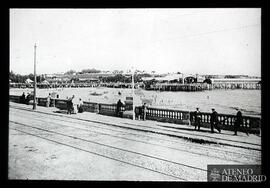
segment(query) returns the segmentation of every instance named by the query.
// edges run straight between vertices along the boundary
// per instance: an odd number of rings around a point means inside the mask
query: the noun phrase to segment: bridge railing
[[[148,107],[146,113],[146,119],[151,120],[173,123],[178,124],[189,124],[194,125],[195,122],[194,113],[188,111],[167,109]],[[116,112],[117,104],[108,104],[87,102],[83,102],[83,107],[85,111],[97,113],[105,115],[113,116],[117,116]],[[261,126],[261,118],[257,117],[249,116],[243,116],[243,126],[240,127],[239,131],[247,131],[251,133],[259,133]],[[235,120],[236,116],[227,114],[218,114],[219,125],[222,129],[227,130],[233,130]],[[201,112],[201,127],[210,127],[210,121],[211,113],[205,112]],[[53,99],[56,108],[63,110],[67,109],[67,99]],[[9,100],[15,102],[20,103],[20,96],[9,95]],[[46,106],[47,98],[38,98],[38,105]],[[141,106],[135,106],[135,113],[136,117],[143,114],[139,114]],[[121,109],[122,113],[126,110],[124,105]]]
[[[158,108],[148,107],[146,113],[146,119],[159,121],[166,122],[184,124],[189,124],[190,115],[188,111],[176,110],[166,109]],[[140,116],[139,115],[138,112],[142,110],[139,109],[142,107],[135,107],[136,117]]]
[[[240,126],[239,131],[245,131],[258,133],[261,127],[261,118],[257,117],[249,116],[243,116],[243,125]],[[218,117],[219,125],[222,129],[227,130],[233,130],[236,117],[236,115],[224,114],[218,114]],[[201,126],[206,127],[210,127],[210,121],[211,113],[203,112],[201,112]],[[190,120],[192,125],[196,124],[195,123],[194,113],[192,111],[190,114]]]
[[[98,112],[100,114],[112,116],[117,116],[116,112],[117,106],[117,104],[109,104],[99,103],[98,106],[99,109]],[[120,111],[122,112],[125,111],[125,107],[123,106],[122,106]]]
[[[11,95],[9,95],[9,100],[13,102],[20,103],[21,102],[20,99],[21,96]]]
[[[98,103],[88,102],[83,102],[83,109],[84,111],[98,113],[99,109],[99,107]]]
[[[55,107],[60,109],[61,110],[67,110],[67,100],[65,99],[55,99]]]
[[[42,106],[46,106],[47,100],[46,96],[45,98],[38,97],[37,100],[37,105]]]

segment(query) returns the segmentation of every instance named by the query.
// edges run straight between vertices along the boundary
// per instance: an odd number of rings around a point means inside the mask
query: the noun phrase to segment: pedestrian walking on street
[[[218,113],[214,110],[216,109],[212,108],[212,113],[210,118],[211,128],[211,133],[214,133],[214,128],[216,128],[219,132],[220,134],[221,132],[221,130],[218,126],[219,121],[218,120]]]
[[[83,100],[82,102],[81,98],[79,98],[78,111],[78,113],[82,113],[83,111],[83,106],[82,108],[83,104]]]
[[[77,114],[78,109],[77,108],[77,103],[78,105],[77,97],[76,99],[74,94],[71,99],[72,105],[72,112],[75,114]]]
[[[195,131],[198,126],[198,132],[200,130],[201,120],[201,111],[200,113],[199,108],[196,108],[196,111],[194,112],[195,124]]]
[[[143,120],[145,121],[146,119],[147,107],[145,102],[142,107]]]
[[[71,114],[72,113],[73,105],[72,101],[72,97],[70,98],[67,97],[67,114]]]
[[[237,135],[237,132],[242,124],[243,128],[244,127],[243,122],[242,112],[241,112],[239,108],[236,108],[237,112],[234,124],[234,135]],[[249,135],[247,130],[246,127],[244,128],[247,135]]]

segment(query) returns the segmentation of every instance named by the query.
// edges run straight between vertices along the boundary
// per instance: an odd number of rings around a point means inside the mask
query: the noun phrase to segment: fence
[[[60,109],[61,110],[66,110],[67,108],[67,100],[63,99],[54,99],[55,101],[55,107]]]
[[[98,103],[87,102],[83,102],[83,109],[84,111],[98,113],[99,111],[99,107]]]
[[[246,131],[246,130],[251,133],[259,133],[261,126],[261,118],[257,117],[247,116],[243,116],[243,124],[239,129],[239,131]],[[219,125],[222,129],[227,130],[233,130],[234,128],[234,124],[236,117],[235,115],[223,114],[218,114]],[[206,127],[210,127],[210,121],[211,113],[209,113],[201,112],[201,126]],[[195,124],[195,121],[194,114],[192,111],[190,114],[190,118],[191,124]]]
[[[146,119],[151,120],[173,123],[178,124],[189,124],[194,125],[195,121],[194,114],[193,112],[179,110],[165,109],[149,107],[148,106],[146,114]],[[104,115],[113,116],[117,116],[116,112],[117,104],[103,104],[88,102],[83,102],[83,107],[84,111],[98,113]],[[243,126],[240,127],[239,131],[247,131],[251,133],[259,133],[261,126],[261,118],[257,117],[247,116],[243,116]],[[221,128],[225,130],[233,130],[235,120],[236,116],[227,114],[218,114],[218,119],[220,123]],[[63,99],[52,99],[50,104],[54,104],[56,108],[63,110],[67,110],[67,100]],[[210,121],[211,113],[201,112],[201,127],[210,127]],[[47,98],[37,98],[38,105],[42,106],[46,106]],[[20,96],[10,95],[9,99],[10,101],[20,103]],[[137,118],[140,115],[141,107],[135,107],[135,114]],[[122,114],[127,109],[123,106],[120,111]],[[128,116],[122,116],[125,117],[131,118]]]
[[[146,119],[159,121],[164,122],[174,123],[181,124],[189,124],[190,115],[188,111],[174,110],[168,109],[164,109],[148,107],[147,110],[146,115]],[[135,108],[136,116],[140,115],[138,113],[139,110],[140,112],[140,107],[137,107]]]
[[[21,96],[17,96],[11,95],[9,96],[9,100],[13,102],[20,103],[21,102],[20,99]]]
[[[117,111],[117,105],[115,104],[98,104],[99,108],[99,114],[107,115],[112,116],[117,116],[116,109]],[[120,112],[121,113],[123,113],[125,111],[125,107],[121,107]]]

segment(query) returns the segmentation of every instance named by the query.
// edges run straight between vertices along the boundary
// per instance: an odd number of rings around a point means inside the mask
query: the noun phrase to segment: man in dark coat
[[[72,102],[72,98],[68,98],[67,101],[67,114],[71,114],[72,113],[73,103]]]
[[[81,98],[79,98],[78,111],[78,113],[83,113],[83,100],[82,102]]]
[[[123,107],[123,102],[122,104],[121,99],[119,99],[117,103],[116,111],[116,115],[119,117],[122,117],[121,110],[122,105]]]
[[[20,98],[20,103],[26,104],[25,103],[25,98],[26,100],[25,96],[25,93],[23,92],[22,96]]]
[[[219,123],[218,118],[218,113],[214,110],[216,109],[212,108],[212,113],[210,118],[211,128],[211,132],[214,133],[214,128],[216,128],[219,132],[220,134],[221,132],[221,130],[218,126],[218,121]]]
[[[142,106],[142,113],[143,119],[145,122],[146,119],[147,107],[145,102]]]
[[[234,124],[234,135],[237,135],[237,131],[238,131],[241,124],[243,127],[243,119],[242,114],[240,110],[241,109],[236,108],[237,112],[236,117]],[[245,131],[247,135],[249,135],[246,127],[245,130]]]
[[[234,124],[234,135],[237,135],[237,132],[241,124],[242,126],[243,124],[243,119],[241,111],[239,109],[235,109],[237,110],[236,118]]]
[[[198,130],[200,130],[201,116],[201,112],[200,114],[199,108],[196,108],[196,111],[194,112],[195,124],[195,131],[198,125]]]

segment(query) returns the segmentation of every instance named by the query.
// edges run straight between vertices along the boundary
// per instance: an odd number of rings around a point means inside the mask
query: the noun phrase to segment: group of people
[[[219,126],[220,122],[218,118],[218,114],[214,108],[212,108],[212,112],[210,117],[211,133],[214,133],[214,129],[217,129],[220,134],[221,132],[221,128]],[[243,121],[242,112],[241,113],[240,109],[236,108],[237,111],[236,116],[234,123],[234,135],[238,135],[237,134],[238,129],[239,131],[240,125],[243,125]],[[193,114],[195,121],[195,130],[200,130],[201,123],[202,117],[198,107],[196,110]],[[248,133],[246,129],[246,133],[248,136]],[[225,118],[223,121],[226,120]]]
[[[27,104],[28,105],[31,99],[32,101],[33,98],[33,94],[32,96],[29,92],[26,97],[25,92],[23,92],[23,93],[20,97],[20,103]]]
[[[139,110],[135,112],[136,118],[144,120],[146,120],[146,117],[147,107],[145,102],[141,107],[135,109]],[[121,100],[122,99],[119,99],[116,106],[116,116],[119,117],[123,117],[123,113],[122,108],[124,105]]]
[[[82,101],[80,97],[78,101],[77,101],[75,97],[75,95],[72,95],[72,97],[68,98],[67,103],[67,114],[71,114],[82,113],[83,111],[83,101]]]
[[[83,102],[80,97],[78,101],[77,101],[74,94],[72,97],[68,98],[67,96],[67,114],[71,114],[82,113],[83,111]],[[220,122],[218,118],[218,114],[214,108],[212,108],[212,112],[210,117],[211,133],[214,133],[214,129],[217,129],[219,133],[221,133],[221,129],[219,126]],[[243,125],[243,119],[241,111],[237,107],[236,111],[237,109],[236,117],[234,123],[234,135],[237,135],[237,131],[238,131],[241,125]],[[196,129],[199,131],[201,126],[202,120],[202,115],[198,108],[197,107],[195,112],[193,112],[193,116],[195,121],[195,131]],[[146,117],[147,107],[145,102],[141,107],[135,109],[137,110],[135,113],[137,118],[139,119],[146,120]],[[116,116],[119,117],[123,117],[123,112],[122,108],[124,105],[121,100],[122,99],[119,99],[116,106]],[[22,95],[20,98],[20,103],[29,104],[30,99],[33,99],[33,94],[32,96],[29,92],[26,97],[24,91]],[[49,94],[47,98],[46,107],[52,106],[51,101],[52,97],[50,93]],[[249,134],[248,133],[246,129],[245,128],[247,136]]]

